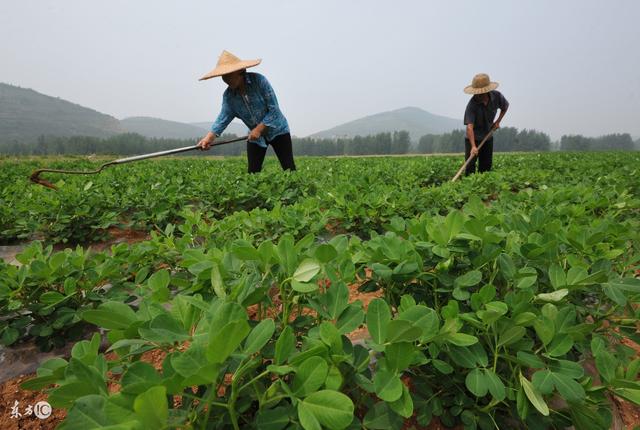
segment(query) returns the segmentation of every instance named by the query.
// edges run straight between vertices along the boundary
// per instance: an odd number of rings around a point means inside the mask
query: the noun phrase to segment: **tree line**
[[[292,138],[296,155],[324,156],[359,155],[423,154],[436,153],[459,153],[464,151],[464,130],[455,130],[444,134],[429,134],[421,137],[416,144],[412,143],[408,131],[387,132],[368,136],[357,136],[349,138]],[[105,138],[80,136],[66,137],[42,136],[31,142],[9,141],[0,141],[0,155],[86,155],[90,154],[105,155],[136,155],[196,144],[196,139],[167,139],[149,138],[133,133],[127,133]],[[519,130],[510,126],[494,132],[494,151],[500,152],[521,151],[543,151],[558,150],[571,151],[626,150],[640,149],[640,140],[634,142],[629,134],[612,134],[595,138],[578,135],[565,135],[554,145],[547,134],[534,130]],[[189,152],[188,155],[209,155],[238,156],[246,151],[246,143],[239,142],[214,148],[206,152]],[[219,140],[232,139],[236,135],[223,135]]]

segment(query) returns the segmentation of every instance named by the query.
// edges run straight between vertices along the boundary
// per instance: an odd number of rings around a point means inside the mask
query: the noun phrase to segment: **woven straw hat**
[[[198,80],[204,80],[230,73],[255,66],[261,63],[261,59],[251,60],[242,60],[224,49],[218,60],[216,67]]]
[[[472,81],[472,84],[464,88],[464,92],[468,94],[481,94],[489,92],[496,89],[500,85],[496,82],[491,82],[489,75],[483,73],[475,75]]]

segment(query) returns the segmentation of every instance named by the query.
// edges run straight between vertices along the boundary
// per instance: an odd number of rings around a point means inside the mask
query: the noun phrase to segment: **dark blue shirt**
[[[497,90],[488,92],[489,100],[486,106],[479,100],[477,100],[475,96],[470,99],[467,105],[464,116],[464,125],[473,124],[474,134],[476,143],[482,140],[488,133],[492,126],[498,109],[504,111],[509,108],[509,104],[505,97]]]
[[[263,147],[267,146],[265,140],[270,141],[278,136],[289,132],[288,122],[280,110],[274,90],[263,75],[256,73],[245,73],[245,95],[228,87],[224,92],[221,112],[210,130],[219,137],[232,120],[237,117],[242,120],[249,129],[255,128],[258,124],[263,123],[267,127],[261,138],[253,143]]]

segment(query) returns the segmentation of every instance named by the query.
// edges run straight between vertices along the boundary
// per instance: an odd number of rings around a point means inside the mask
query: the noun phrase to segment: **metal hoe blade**
[[[98,174],[105,168],[112,165],[121,164],[157,157],[180,153],[200,149],[198,145],[185,147],[130,157],[115,160],[105,163],[95,170],[82,171],[72,170],[50,169],[47,168],[35,170],[30,176],[30,181],[54,190],[58,190],[56,186],[50,182],[40,177],[41,173],[51,173],[70,174],[85,175]],[[220,142],[215,142],[210,146],[219,146],[235,142],[246,140],[249,136],[244,136],[242,137]]]

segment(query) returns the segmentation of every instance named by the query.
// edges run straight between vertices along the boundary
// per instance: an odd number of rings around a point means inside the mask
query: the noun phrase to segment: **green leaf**
[[[91,385],[81,381],[72,381],[59,386],[50,391],[47,400],[53,408],[70,408],[76,400],[82,397],[93,394],[102,394],[91,386]]]
[[[242,240],[237,240],[232,243],[231,249],[232,251],[239,259],[247,261],[257,260],[261,260],[261,255],[248,241]]]
[[[163,386],[156,386],[137,396],[134,402],[134,410],[141,420],[145,428],[151,429],[154,428],[160,429],[166,427],[169,414],[166,393],[166,388]]]
[[[377,344],[383,344],[387,337],[388,327],[391,320],[391,313],[388,304],[383,299],[375,298],[370,303],[367,310],[367,327],[373,342]]]
[[[256,424],[258,430],[282,430],[288,425],[290,421],[287,408],[283,407],[277,407],[273,409],[264,409],[258,412],[256,416]]]
[[[527,380],[520,372],[519,377],[520,383],[524,390],[527,397],[533,406],[544,416],[549,416],[549,410],[548,406],[544,400],[542,396],[531,383],[529,380]]]
[[[302,398],[318,390],[325,382],[329,368],[327,362],[321,357],[315,356],[307,359],[297,368],[296,375],[292,384],[292,390],[295,395]]]
[[[319,285],[318,284],[313,282],[309,283],[305,283],[294,280],[292,280],[291,285],[292,289],[297,292],[302,293],[310,293],[318,290],[319,289]]]
[[[566,276],[563,269],[556,263],[555,263],[550,266],[549,271],[549,276],[552,286],[556,290],[567,285]]]
[[[534,313],[530,312],[523,312],[514,317],[513,322],[515,325],[527,327],[531,326],[536,319],[537,317]]]
[[[545,346],[553,339],[555,332],[554,322],[545,317],[542,317],[534,322],[534,328],[538,337],[542,342]]]
[[[579,402],[583,400],[586,395],[584,390],[582,386],[577,382],[573,379],[562,374],[553,373],[554,383],[558,391],[562,397],[569,402]]]
[[[567,289],[562,289],[549,293],[542,293],[537,295],[536,298],[543,301],[550,302],[558,302],[560,301],[569,294],[569,290]]]
[[[448,363],[444,361],[435,359],[432,362],[433,366],[440,372],[445,375],[453,373],[454,370],[452,366]]]
[[[57,303],[60,302],[65,299],[65,296],[57,292],[53,291],[49,291],[42,294],[39,299],[42,304],[48,305],[52,305]]]
[[[537,273],[534,268],[527,267],[520,270],[517,275],[518,280],[515,288],[522,289],[527,289],[531,287],[536,283],[537,279]]]
[[[552,357],[557,357],[562,356],[572,349],[574,342],[570,336],[566,335],[559,335],[554,338],[553,342],[547,346],[547,353]]]
[[[543,394],[547,395],[552,393],[554,388],[554,380],[553,373],[548,370],[541,370],[534,373],[532,377],[532,382],[535,387]]]
[[[446,229],[446,233],[450,242],[462,229],[464,222],[464,217],[462,212],[458,210],[451,210],[445,219],[444,225]]]
[[[280,365],[286,362],[295,349],[295,339],[293,331],[290,326],[286,326],[284,330],[281,333],[276,343],[275,350],[275,364]]]
[[[352,303],[341,313],[335,325],[338,330],[340,334],[346,334],[351,332],[361,326],[364,320],[365,315],[360,303]]]
[[[601,285],[602,289],[606,296],[617,304],[621,306],[625,306],[627,302],[627,298],[623,290],[617,288],[609,283],[605,283]]]
[[[259,351],[266,345],[273,335],[275,331],[275,323],[273,319],[265,319],[255,326],[249,334],[245,342],[244,349],[244,353],[250,355]]]
[[[401,320],[393,320],[388,323],[387,342],[391,343],[396,342],[413,342],[419,339],[423,331],[418,327],[416,327],[407,321]]]
[[[437,313],[432,309],[422,305],[414,305],[409,307],[398,315],[398,319],[411,322],[414,326],[418,327],[422,330],[421,339],[424,341],[428,340],[434,337],[438,334],[439,326],[439,321]]]
[[[523,338],[526,333],[526,329],[521,326],[512,326],[506,330],[500,335],[499,340],[497,345],[498,347],[510,345],[518,341]]]
[[[97,428],[106,428],[116,430],[134,430],[140,427],[140,423],[132,410],[119,405],[115,397],[107,398],[97,395],[88,395],[78,399],[68,413],[65,420],[56,428],[60,430],[83,430]]]
[[[518,361],[532,369],[540,369],[545,367],[545,363],[537,356],[523,351],[517,351],[517,357]]]
[[[375,404],[373,408],[369,408],[363,420],[363,428],[377,430],[397,429],[402,428],[404,423],[401,417],[390,408],[389,404],[381,401]]]
[[[488,390],[496,401],[501,401],[505,399],[506,395],[505,387],[502,381],[496,373],[489,369],[485,369],[485,382],[488,386]]]
[[[386,362],[388,370],[395,372],[400,372],[408,368],[413,360],[414,355],[417,350],[410,342],[397,342],[385,347],[385,354]]]
[[[618,361],[609,351],[603,350],[596,355],[595,360],[596,366],[601,376],[608,382],[610,382],[614,380],[616,376],[616,369],[618,365]]]
[[[140,328],[138,331],[143,339],[162,344],[171,344],[189,339],[190,337],[182,325],[174,318],[169,314],[160,314],[153,319],[149,325],[149,328]]]
[[[620,388],[614,388],[613,391],[615,394],[623,398],[636,404],[636,405],[640,405],[640,389]]]
[[[481,397],[485,396],[488,392],[489,388],[488,379],[485,374],[481,369],[477,368],[468,373],[465,379],[465,384],[468,390],[477,397]]]
[[[403,389],[402,396],[397,401],[389,403],[390,408],[399,415],[405,418],[409,418],[413,415],[414,407],[412,398],[408,388],[403,385]]]
[[[127,304],[112,301],[101,304],[97,309],[84,311],[82,315],[83,319],[88,322],[94,324],[99,327],[107,329],[126,329],[134,323],[137,319],[135,312]]]
[[[149,278],[148,283],[150,287],[154,290],[160,290],[168,287],[170,280],[170,273],[165,269],[156,272]]]
[[[332,260],[338,255],[336,249],[332,245],[328,244],[322,244],[315,250],[314,254],[315,258],[322,263],[327,263]]]
[[[401,397],[403,385],[399,377],[396,373],[388,371],[384,369],[379,369],[375,374],[373,380],[376,395],[381,399],[388,402],[392,402],[397,400]]]
[[[347,428],[353,419],[354,405],[350,398],[340,392],[329,390],[323,390],[311,394],[302,401],[298,403],[298,412],[301,423],[305,430],[314,430],[320,427],[315,427],[316,423],[328,429],[341,430]],[[302,414],[306,417],[303,419],[301,415],[301,405],[303,410]],[[313,420],[309,419],[313,416]]]
[[[508,312],[508,306],[503,302],[495,301],[484,304],[485,309],[477,311],[476,313],[481,320],[482,320],[484,324],[489,325],[496,321]]]
[[[215,293],[219,298],[223,299],[226,297],[226,293],[221,273],[220,268],[217,262],[213,262],[211,269],[211,281],[212,287]]]
[[[107,387],[103,375],[93,366],[89,366],[76,358],[71,358],[68,366],[65,372],[68,375],[72,375],[78,381],[91,388],[91,392],[95,394],[100,394],[107,395]]]
[[[134,362],[123,375],[121,381],[121,392],[129,394],[140,394],[146,391],[152,387],[161,383],[161,377],[152,365],[144,362]]]
[[[212,363],[222,363],[237,349],[250,331],[250,328],[246,320],[235,320],[225,325],[222,329],[218,330],[212,324],[209,335],[209,344],[207,350],[207,359]]]
[[[476,269],[472,271],[466,273],[466,274],[455,279],[454,286],[459,287],[471,287],[477,285],[482,279],[482,273]]]
[[[299,402],[297,406],[298,413],[298,417],[302,426],[306,430],[322,430],[322,426],[316,417],[311,409],[306,406],[303,402]]]
[[[508,254],[502,253],[498,258],[498,262],[501,272],[505,279],[510,280],[515,277],[516,271],[515,265],[512,259]]]
[[[341,353],[343,349],[341,336],[334,324],[327,321],[323,321],[319,326],[320,338],[326,345],[330,347],[332,354]]]
[[[192,343],[190,347],[185,352],[171,355],[170,360],[171,365],[174,371],[186,379],[182,383],[185,385],[203,385],[215,380],[218,374],[220,365],[209,363],[206,357],[206,352],[205,347],[196,343]]]
[[[447,335],[446,339],[448,342],[458,346],[469,346],[478,343],[478,338],[474,336],[462,333],[454,333]]]
[[[305,259],[297,268],[293,275],[293,279],[299,282],[306,282],[310,281],[313,277],[319,273],[320,269],[320,265],[316,260],[310,259]]]
[[[266,370],[277,375],[281,376],[286,375],[295,371],[294,367],[286,365],[279,366],[273,365],[269,365]]]
[[[329,369],[327,377],[325,381],[325,386],[327,389],[339,391],[342,386],[344,379],[338,367],[333,364]]]

